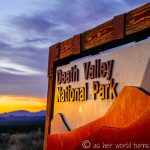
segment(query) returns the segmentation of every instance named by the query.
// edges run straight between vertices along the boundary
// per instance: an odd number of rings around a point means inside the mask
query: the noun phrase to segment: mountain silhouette
[[[1,117],[0,116],[0,121],[3,120],[5,120],[5,118]]]
[[[49,135],[48,138],[48,149],[66,149],[73,149],[79,145],[84,140],[89,137],[95,132],[102,127],[103,127],[124,128],[129,127],[132,123],[138,119],[146,112],[150,109],[150,96],[145,93],[139,89],[135,87],[131,87],[125,86],[113,103],[107,112],[103,117],[96,120],[88,124],[78,128],[66,133],[60,134]]]
[[[13,125],[43,125],[43,126],[45,125],[46,111],[42,110],[44,111],[36,112],[34,113],[22,110],[18,111],[15,111],[7,113],[1,114],[0,115],[0,126]]]
[[[18,110],[20,111],[15,111],[7,113],[0,114],[0,117],[8,117],[12,115],[13,116],[27,116],[31,117],[36,116],[46,116],[46,111],[44,110],[37,112],[30,112],[22,110]]]

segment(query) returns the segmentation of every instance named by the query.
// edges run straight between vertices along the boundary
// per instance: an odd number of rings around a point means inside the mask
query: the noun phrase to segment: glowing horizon
[[[46,110],[46,100],[43,98],[32,97],[22,96],[6,95],[0,95],[0,114],[4,113],[8,113],[9,112],[23,110],[31,112],[38,112],[42,110]]]

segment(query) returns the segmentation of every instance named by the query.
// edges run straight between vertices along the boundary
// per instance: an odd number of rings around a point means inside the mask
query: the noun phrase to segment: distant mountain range
[[[47,111],[43,110],[39,112],[30,112],[22,110],[18,110],[20,111],[15,111],[7,113],[0,114],[0,126],[2,125],[6,126],[4,125],[44,125],[45,123],[46,112]]]
[[[39,112],[30,112],[22,110],[18,110],[20,111],[15,111],[7,113],[0,114],[0,117],[4,117],[15,116],[25,116],[29,117],[42,116],[46,116],[46,112],[47,111],[43,110]]]

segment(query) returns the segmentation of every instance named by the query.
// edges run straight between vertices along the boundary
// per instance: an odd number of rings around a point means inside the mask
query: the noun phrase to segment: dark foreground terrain
[[[0,150],[42,150],[43,146],[44,134],[44,125],[10,125],[12,126],[8,125],[10,126],[0,126]]]
[[[44,135],[45,115],[45,111],[38,112],[36,113],[32,113],[25,111],[17,111],[13,112],[1,114],[0,115],[0,150],[42,150],[43,148]]]

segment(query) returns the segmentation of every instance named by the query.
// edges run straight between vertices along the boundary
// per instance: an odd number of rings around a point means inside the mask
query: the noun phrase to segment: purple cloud
[[[57,24],[52,21],[51,21],[47,19],[43,16],[38,15],[32,16],[21,15],[21,16],[14,17],[12,20],[12,23],[17,26],[18,26],[24,30],[29,31],[27,30],[35,31],[40,33],[44,33],[48,31],[47,30],[50,28],[53,28],[57,26]]]
[[[9,45],[4,42],[0,41],[0,50],[1,50],[5,48],[9,48]]]
[[[125,2],[129,5],[134,7],[138,7],[145,4],[150,2],[149,0],[141,0],[143,1],[135,0],[125,0]]]
[[[23,41],[26,43],[39,42],[48,41],[50,39],[46,38],[28,38]]]
[[[44,76],[40,77],[34,76],[35,77],[27,76],[17,76],[13,74],[1,73],[0,74],[0,84],[1,82],[0,91],[0,95],[24,95],[36,97],[41,97],[46,99],[47,91],[47,78]]]

